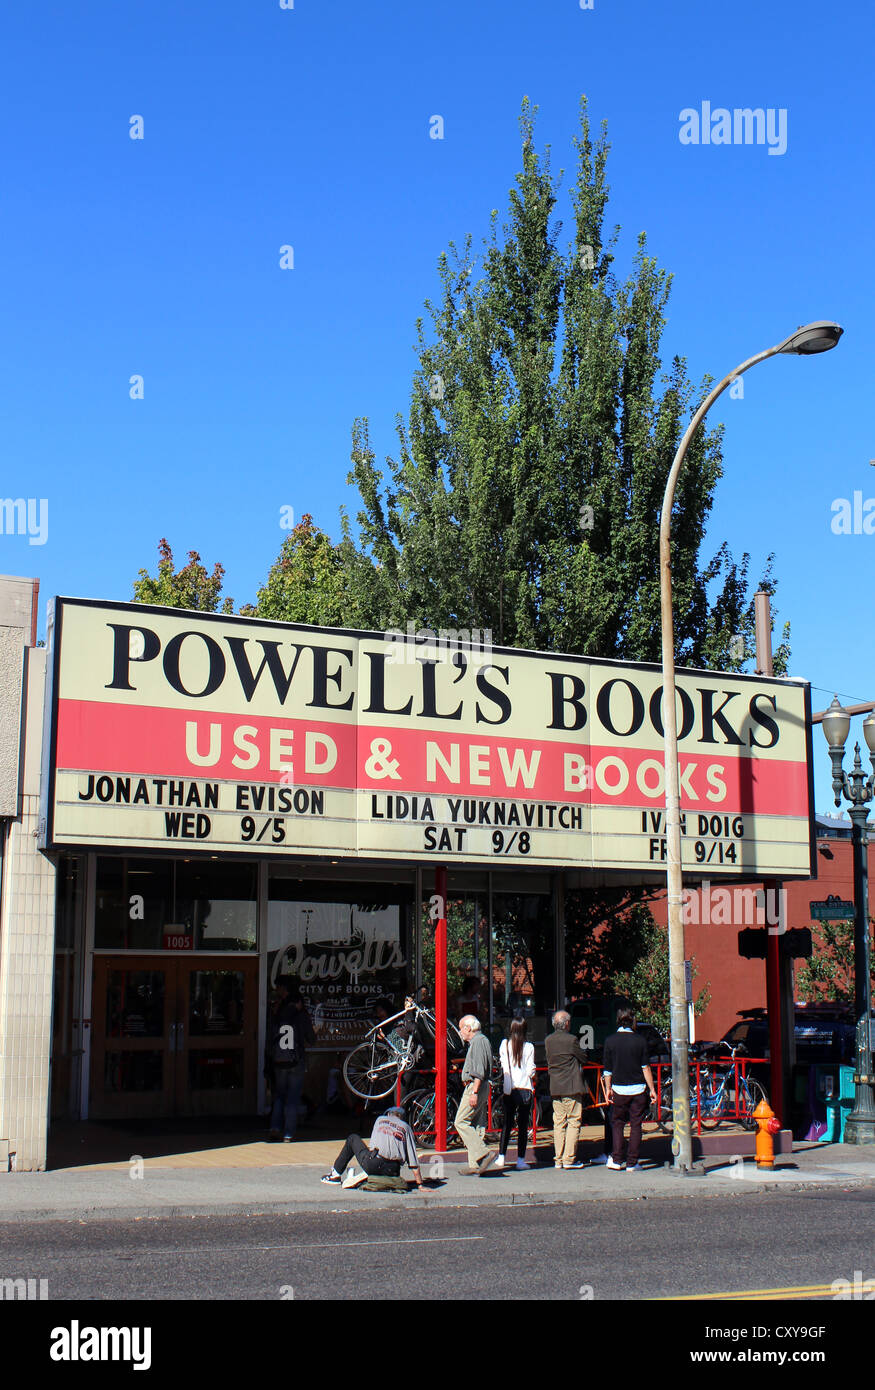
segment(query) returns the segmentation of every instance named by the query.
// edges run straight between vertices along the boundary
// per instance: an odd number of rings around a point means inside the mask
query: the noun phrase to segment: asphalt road
[[[675,1199],[659,1199],[408,1212],[393,1210],[266,1216],[18,1223],[0,1228],[0,1278],[46,1278],[49,1300],[358,1300],[399,1297],[414,1300],[608,1300],[710,1295],[733,1290],[830,1287],[836,1279],[875,1279],[875,1187],[857,1189]]]

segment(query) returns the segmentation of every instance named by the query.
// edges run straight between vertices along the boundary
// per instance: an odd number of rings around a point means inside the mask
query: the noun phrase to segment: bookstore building
[[[573,965],[566,960],[566,900],[608,886],[665,882],[662,692],[659,667],[496,648],[434,634],[326,629],[131,604],[60,598],[49,604],[45,648],[35,646],[33,616],[14,580],[0,580],[2,892],[0,896],[0,1172],[45,1168],[49,1126],[57,1122],[260,1114],[264,1109],[263,1046],[273,985],[290,978],[306,998],[316,1032],[306,1086],[317,1104],[343,1056],[375,1021],[378,1004],[397,1007],[408,988],[433,989],[432,899],[437,866],[448,870],[449,986],[495,1030],[523,1008],[535,1039],[543,1038],[552,1010],[574,995]],[[684,870],[689,882],[807,878],[813,870],[809,685],[802,681],[686,670],[678,673]]]

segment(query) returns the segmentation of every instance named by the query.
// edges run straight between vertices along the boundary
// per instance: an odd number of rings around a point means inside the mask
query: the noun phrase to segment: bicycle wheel
[[[404,1104],[405,1116],[418,1139],[428,1135],[433,1136],[435,1131],[435,1090],[424,1089],[410,1093]],[[459,1096],[448,1089],[446,1102],[447,1106],[447,1138],[449,1147],[454,1147],[461,1142],[455,1132],[454,1127],[455,1116],[459,1101]]]
[[[716,1085],[712,1073],[702,1070],[698,1091],[694,1080],[691,1086],[691,1096],[690,1101],[692,1119],[695,1124],[698,1110],[702,1128],[708,1132],[715,1130],[725,1118],[726,1100],[726,1088],[725,1081]]]
[[[651,1103],[647,1116],[647,1121],[656,1125],[662,1133],[667,1134],[671,1133],[672,1117],[672,1089],[670,1083],[662,1083],[658,1097],[658,1103]]]
[[[727,1099],[725,1086],[721,1086],[715,1091],[705,1087],[701,1089],[699,1102],[701,1109],[700,1117],[702,1129],[710,1132],[717,1129],[726,1118]],[[695,1087],[691,1092],[691,1111],[694,1121],[696,1116],[697,1099]]]
[[[722,1099],[709,1103],[703,1102],[701,1117],[701,1125],[703,1130],[710,1132],[716,1130],[727,1117],[723,1108]],[[691,1109],[694,1122],[696,1114],[695,1105],[695,1095],[691,1099]]]
[[[451,1057],[460,1055],[465,1049],[465,1045],[455,1024],[448,1019],[446,1025],[446,1041],[448,1052]],[[430,1042],[434,1043],[436,1036],[436,1021],[433,1012],[429,1010],[422,1010],[419,1017],[419,1022],[424,1033]]]
[[[397,1054],[386,1044],[375,1040],[359,1045],[348,1054],[343,1063],[343,1075],[351,1091],[365,1100],[379,1099],[390,1094],[395,1086],[399,1073]]]
[[[761,1101],[767,1101],[765,1090],[761,1083],[753,1078],[744,1078],[740,1084],[738,1094],[738,1116],[739,1122],[745,1130],[752,1131],[757,1129],[757,1122],[754,1118],[754,1112]]]
[[[405,1119],[417,1135],[434,1132],[435,1101],[434,1091],[423,1089],[410,1093],[404,1103]]]

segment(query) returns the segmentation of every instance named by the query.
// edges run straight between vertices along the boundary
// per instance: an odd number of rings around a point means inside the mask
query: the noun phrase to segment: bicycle
[[[709,1066],[699,1066],[698,1082],[692,1077],[690,1088],[690,1108],[692,1117],[699,1120],[703,1129],[712,1131],[725,1121],[737,1121],[747,1130],[754,1130],[758,1126],[753,1114],[760,1102],[768,1099],[763,1085],[734,1066],[740,1048],[729,1047],[729,1064],[718,1074]],[[651,1105],[650,1117],[664,1133],[668,1133],[672,1120],[672,1083],[669,1075],[662,1083],[658,1093],[658,1106]],[[731,1082],[738,1070],[738,1089],[733,1103]],[[714,1065],[719,1066],[719,1059],[713,1058]]]
[[[348,1054],[343,1063],[343,1074],[347,1085],[354,1094],[369,1102],[390,1095],[401,1075],[412,1070],[423,1054],[423,1046],[417,1038],[417,1032],[433,1044],[436,1037],[436,1021],[433,1012],[422,1008],[412,1000],[408,1000],[405,1008],[371,1028],[365,1036],[365,1040]],[[446,1029],[447,1048],[452,1055],[465,1049],[457,1027],[448,1019]],[[391,1028],[392,1024],[403,1019],[409,1022],[412,1016],[413,1025],[405,1038]]]

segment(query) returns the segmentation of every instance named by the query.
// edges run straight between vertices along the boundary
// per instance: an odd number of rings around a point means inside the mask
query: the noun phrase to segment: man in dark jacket
[[[553,1108],[554,1167],[568,1169],[578,1169],[586,1166],[577,1159],[577,1148],[582,1116],[583,1081],[580,1066],[587,1058],[578,1041],[569,1033],[570,1015],[561,1009],[552,1015],[552,1022],[555,1031],[546,1038],[545,1043]]]
[[[642,1122],[649,1103],[657,1101],[649,1059],[649,1049],[645,1039],[634,1031],[635,1019],[631,1008],[620,1008],[617,1013],[618,1031],[607,1038],[604,1045],[603,1078],[607,1101],[613,1107],[611,1121],[613,1137],[613,1152],[606,1166],[615,1170],[640,1171],[638,1160],[641,1138]],[[630,1136],[627,1156],[624,1129],[628,1119],[630,1126]]]
[[[314,1029],[300,992],[291,988],[287,980],[281,978],[276,984],[276,997],[269,1016],[264,1073],[272,1087],[273,1099],[269,1136],[274,1141],[282,1136],[285,1142],[291,1142],[295,1136],[306,1067],[306,1047],[315,1044]]]

